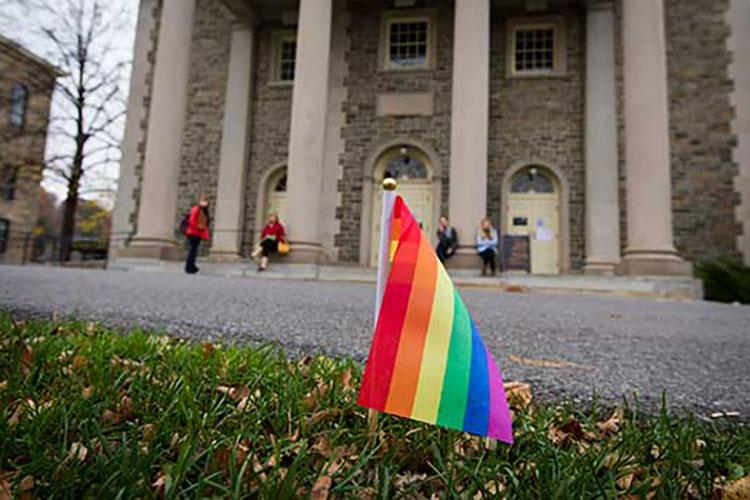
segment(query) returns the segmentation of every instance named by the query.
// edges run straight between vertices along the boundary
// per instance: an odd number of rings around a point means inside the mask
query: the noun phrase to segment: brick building
[[[10,40],[0,36],[0,261],[15,262],[22,260],[27,239],[38,220],[38,190],[42,175],[51,97],[58,71],[53,65]]]
[[[292,239],[292,262],[339,262],[370,266],[375,259],[381,181],[386,174],[398,177],[400,190],[428,232],[433,235],[439,215],[447,214],[460,235],[461,249],[453,266],[477,266],[472,245],[479,220],[488,215],[502,233],[529,242],[531,273],[690,274],[690,261],[725,256],[750,260],[750,2],[744,0],[264,0],[141,0],[121,177],[113,224],[112,256],[166,259],[176,257],[176,228],[182,215],[201,193],[210,196],[214,234],[209,252],[216,260],[232,260],[248,254],[269,211],[279,211]]]

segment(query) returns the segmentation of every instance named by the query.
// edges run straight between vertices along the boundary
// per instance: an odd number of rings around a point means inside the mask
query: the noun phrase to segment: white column
[[[624,271],[628,274],[640,275],[646,274],[686,275],[690,273],[690,266],[679,258],[673,245],[667,81],[666,49],[663,0],[626,0],[623,5],[624,101],[628,244],[623,264]]]
[[[489,75],[490,19],[490,0],[456,0],[453,59],[451,143],[449,211],[451,223],[458,231],[460,246],[458,253],[450,262],[453,267],[476,267],[476,253],[474,247],[475,236],[480,220],[486,216],[487,163],[488,155]]]
[[[254,30],[245,24],[236,24],[232,34],[224,110],[223,127],[217,188],[215,215],[211,253],[213,257],[233,259],[239,258],[242,217],[244,210],[245,176],[251,113],[252,78],[253,68],[253,48]]]
[[[589,2],[587,16],[586,75],[586,257],[585,272],[591,274],[614,274],[620,262],[620,217],[618,187],[617,128],[615,60],[615,17],[613,4],[611,0]]]
[[[745,264],[750,265],[750,0],[731,0],[727,15],[728,24],[731,28],[731,34],[728,40],[728,46],[732,56],[732,61],[729,69],[730,77],[734,82],[734,91],[732,97],[732,102],[735,107],[735,119],[733,125],[733,130],[737,137],[737,146],[735,152],[735,160],[738,166],[739,174],[735,181],[736,188],[740,195],[740,204],[737,208],[738,220],[742,225],[742,234],[738,239],[738,247],[743,256]]]
[[[288,232],[293,247],[289,259],[297,262],[318,262],[321,256],[320,214],[326,131],[326,113],[328,102],[328,84],[332,15],[332,0],[301,0],[300,4],[297,34],[297,48],[288,161],[287,208]]]
[[[152,33],[155,23],[154,11],[156,6],[156,0],[141,0],[139,8],[127,107],[126,124],[121,147],[122,151],[116,201],[112,216],[112,227],[110,243],[110,258],[116,257],[119,250],[124,247],[133,230],[134,223],[131,219],[135,206],[133,192],[136,187],[136,166],[139,160],[139,146],[143,138],[142,121],[145,115],[144,99],[147,91],[147,84],[146,80],[149,67],[148,55],[152,47]]]
[[[154,73],[154,77],[138,217],[137,233],[131,244],[128,254],[135,256],[165,258],[174,247],[175,218],[182,138],[186,110],[191,39],[195,5],[195,0],[164,0],[162,10]]]

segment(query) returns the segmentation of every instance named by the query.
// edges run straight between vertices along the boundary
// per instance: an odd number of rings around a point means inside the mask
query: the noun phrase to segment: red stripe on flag
[[[359,405],[383,411],[387,400],[392,375],[412,286],[419,244],[419,231],[409,231],[410,227],[416,224],[412,217],[411,221],[403,221],[400,241],[387,282],[370,351],[366,365],[358,400]],[[403,200],[399,195],[394,204],[394,218],[402,218]]]

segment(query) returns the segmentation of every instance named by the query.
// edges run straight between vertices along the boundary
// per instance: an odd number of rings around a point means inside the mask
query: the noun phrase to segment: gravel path
[[[500,365],[506,379],[530,381],[538,398],[552,400],[561,397],[587,402],[594,392],[607,403],[615,403],[636,393],[648,409],[655,409],[665,392],[673,409],[694,411],[704,416],[717,411],[739,411],[743,421],[750,417],[750,307],[703,303],[678,303],[637,299],[532,293],[514,294],[468,288],[461,293]],[[111,326],[139,326],[162,329],[183,337],[242,342],[273,341],[295,354],[318,350],[334,355],[345,355],[365,359],[371,338],[373,286],[360,284],[286,281],[164,274],[147,274],[34,267],[0,266],[0,308],[24,315],[70,314],[81,318],[102,320]]]

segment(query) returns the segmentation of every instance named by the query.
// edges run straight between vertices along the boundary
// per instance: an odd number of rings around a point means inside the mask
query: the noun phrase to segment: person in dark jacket
[[[439,226],[437,231],[438,243],[436,248],[436,252],[439,259],[443,263],[454,255],[458,247],[458,239],[456,229],[449,225],[448,217],[442,216],[439,220]]]
[[[185,268],[185,272],[189,274],[194,274],[200,270],[196,265],[196,260],[199,247],[201,242],[209,240],[209,224],[208,201],[205,197],[201,197],[199,203],[191,208],[187,228],[185,233],[189,247]]]

